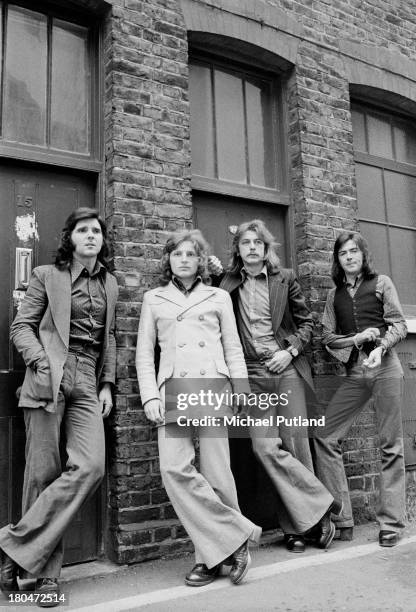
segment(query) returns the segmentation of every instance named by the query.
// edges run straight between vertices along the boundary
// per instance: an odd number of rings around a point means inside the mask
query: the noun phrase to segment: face
[[[353,275],[357,275],[361,272],[363,264],[363,254],[362,252],[354,241],[350,239],[342,245],[338,253],[338,257],[339,263],[346,274]]]
[[[94,218],[79,220],[71,233],[71,240],[74,247],[74,255],[80,259],[89,258],[96,258],[100,252],[103,244],[103,237],[101,227],[99,221]]]
[[[240,238],[238,245],[239,254],[244,264],[250,266],[263,264],[265,257],[265,244],[258,236],[256,232],[248,229]]]
[[[193,242],[186,240],[177,245],[177,246],[170,254],[169,258],[172,274],[182,281],[193,281],[196,277],[201,258],[198,255]]]

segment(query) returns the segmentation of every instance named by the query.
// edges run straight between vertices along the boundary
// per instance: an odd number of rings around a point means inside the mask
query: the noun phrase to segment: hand
[[[279,374],[283,372],[290,364],[292,360],[292,355],[286,350],[278,350],[271,359],[265,362],[266,367],[272,372]]]
[[[150,400],[145,404],[144,409],[145,414],[148,419],[153,422],[157,424],[163,424],[164,422],[165,409],[160,399],[155,398]]]
[[[219,258],[214,255],[210,255],[208,258],[208,269],[209,273],[215,276],[219,276],[224,271],[223,267]]]
[[[354,340],[355,344],[359,346],[365,343],[365,342],[374,341],[380,336],[380,330],[377,328],[368,328],[363,331],[359,333],[358,333],[354,336]]]
[[[367,359],[363,361],[363,365],[369,369],[373,369],[379,366],[380,366],[383,349],[382,347],[377,347],[371,351]]]
[[[248,403],[248,395],[249,394],[240,392],[237,397],[234,397],[232,407],[233,415],[240,415],[245,414]]]
[[[103,418],[107,418],[110,413],[113,406],[112,397],[111,387],[110,383],[104,383],[100,390],[98,394],[98,398]]]

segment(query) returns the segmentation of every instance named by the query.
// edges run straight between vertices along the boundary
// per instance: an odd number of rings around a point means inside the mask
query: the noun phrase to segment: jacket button
[[[206,374],[206,370],[205,369],[201,369],[200,372],[201,375],[205,375]]]
[[[198,343],[200,347],[204,347],[205,345],[205,341],[201,341]]]
[[[185,371],[181,371],[180,374],[181,377],[185,377],[187,374],[187,372]]]
[[[177,317],[177,321],[182,321],[183,317],[182,315],[178,315]]]
[[[204,320],[204,315],[200,314],[202,315],[199,315],[199,318],[198,316],[199,320]]]

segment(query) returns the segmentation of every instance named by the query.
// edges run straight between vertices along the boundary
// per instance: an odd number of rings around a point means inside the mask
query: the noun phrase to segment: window
[[[355,103],[352,108],[352,116],[360,227],[367,238],[378,269],[392,277],[403,303],[409,305],[416,304],[416,194],[416,131],[414,127],[414,121],[370,107]]]
[[[193,186],[198,189],[221,192],[266,201],[288,203],[284,193],[284,170],[279,153],[282,143],[279,137],[279,93],[275,75],[230,66],[200,58],[194,58],[190,65],[191,137]]]
[[[73,23],[39,11],[7,3],[0,4],[4,36],[1,42],[2,64],[2,99],[0,123],[1,136],[0,147],[17,147],[59,154],[81,158],[99,157],[99,151],[93,138],[93,128],[96,121],[96,114],[92,96],[96,71],[96,60],[92,52],[95,33],[88,24]]]
[[[190,66],[191,142],[194,222],[203,232],[223,264],[227,262],[235,227],[242,222],[255,218],[262,218],[284,248],[279,253],[284,262],[288,253],[288,242],[285,238],[289,197],[287,190],[285,140],[282,136],[282,109],[279,78],[275,74],[204,56],[193,56]]]

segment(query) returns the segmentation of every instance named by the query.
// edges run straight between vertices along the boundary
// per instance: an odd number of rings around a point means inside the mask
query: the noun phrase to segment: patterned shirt
[[[99,349],[103,340],[105,327],[107,302],[104,282],[105,268],[98,260],[91,275],[83,264],[74,258],[70,268],[72,288],[71,295],[70,345],[87,345]]]
[[[271,357],[279,348],[273,332],[270,304],[267,269],[265,265],[260,273],[255,276],[251,275],[243,267],[241,271],[244,281],[240,286],[238,292],[238,308],[237,317],[240,334],[244,336],[246,349],[249,349],[249,357]]]
[[[391,279],[385,275],[379,275],[377,279],[376,290],[376,296],[383,304],[383,317],[388,328],[384,337],[379,341],[379,345],[386,351],[394,346],[401,340],[405,338],[407,333],[407,327],[402,309],[397,292]],[[336,348],[337,340],[355,336],[353,334],[345,335],[339,334],[334,306],[334,300],[336,288],[329,290],[322,321],[323,329],[323,335],[322,340],[328,352],[342,362],[347,363],[351,355],[354,345]],[[354,296],[360,285],[363,279],[360,274],[353,286],[345,281],[345,286],[352,297]]]

